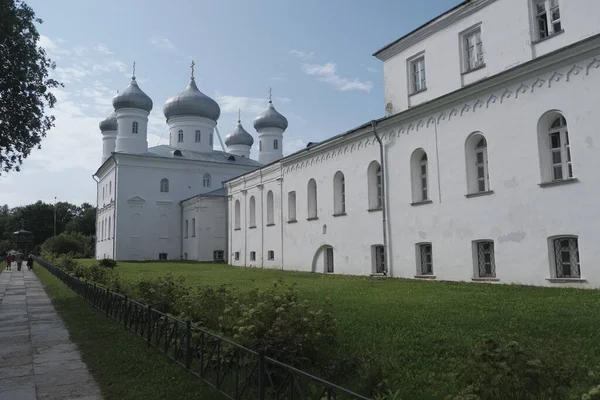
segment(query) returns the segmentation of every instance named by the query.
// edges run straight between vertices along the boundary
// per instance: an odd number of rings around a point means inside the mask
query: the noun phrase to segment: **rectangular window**
[[[240,252],[235,252],[234,255],[235,260],[239,260],[240,254]]]
[[[536,38],[540,40],[559,32],[562,31],[562,26],[560,12],[560,8],[557,0],[534,0],[534,9],[535,21],[534,21],[536,32]]]
[[[411,85],[412,94],[422,91],[426,89],[425,60],[425,56],[421,56],[409,62]]]
[[[478,277],[483,278],[495,278],[496,276],[495,266],[494,247],[494,241],[481,241],[480,242],[476,242]]]
[[[423,161],[421,161],[421,169],[420,173],[421,185],[421,200],[424,201],[428,200],[428,196],[427,177],[427,161],[426,159]]]
[[[195,218],[192,218],[192,237],[195,237],[196,235],[196,227]]]
[[[374,268],[374,272],[378,274],[382,274],[385,273],[385,257],[384,246],[380,245],[375,245],[374,247],[373,245]]]
[[[464,68],[465,72],[476,69],[484,65],[484,57],[482,41],[481,36],[481,28],[477,28],[468,32],[463,35],[464,49]]]
[[[273,144],[273,148],[277,150],[278,148],[278,140],[276,139],[274,139]]]
[[[256,259],[256,253],[255,251],[251,251],[250,254],[250,261],[255,261]]]
[[[195,133],[195,142],[200,143],[201,141],[201,131],[197,130]]]
[[[167,260],[168,258],[168,257],[167,253],[159,253],[159,260]]]
[[[274,260],[274,251],[270,250],[268,252],[268,260]]]
[[[382,207],[383,202],[382,197],[382,182],[381,167],[378,167],[376,173],[376,177],[377,197],[377,209],[381,209]]]
[[[580,267],[580,263],[578,245],[578,239],[575,237],[563,237],[554,239],[553,242],[555,262],[555,272],[556,278],[581,278]]]
[[[418,256],[418,273],[421,275],[433,275],[432,244],[430,243],[417,244]]]
[[[224,251],[222,250],[214,250],[213,253],[213,259],[215,262],[219,262],[224,261]]]
[[[184,141],[183,132],[184,131],[179,131],[178,136],[178,142],[182,142]]]
[[[189,225],[188,220],[185,220],[185,238],[189,237],[188,236],[188,235],[189,229],[188,231]]]
[[[292,191],[288,193],[288,222],[291,222],[296,221],[296,191]]]
[[[326,273],[334,273],[334,257],[333,248],[329,247],[325,249],[325,269]]]

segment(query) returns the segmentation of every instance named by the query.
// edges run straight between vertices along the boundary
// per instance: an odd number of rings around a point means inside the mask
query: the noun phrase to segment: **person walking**
[[[21,271],[22,264],[24,260],[24,256],[21,250],[16,254],[15,258],[17,263],[17,271]]]
[[[28,270],[32,270],[33,268],[33,264],[34,262],[32,254],[29,254],[27,258],[26,265]]]
[[[13,260],[12,254],[8,253],[7,258],[6,256],[7,271],[11,271],[11,268]]]

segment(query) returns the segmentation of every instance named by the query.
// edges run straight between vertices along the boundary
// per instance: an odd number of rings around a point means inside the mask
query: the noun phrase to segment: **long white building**
[[[277,160],[265,158],[267,165],[227,181],[227,257],[232,265],[325,273],[367,275],[459,281],[491,281],[550,286],[600,287],[600,269],[595,265],[600,256],[600,209],[597,205],[600,183],[600,102],[600,2],[592,0],[469,0],[374,53],[383,62],[386,116]]]

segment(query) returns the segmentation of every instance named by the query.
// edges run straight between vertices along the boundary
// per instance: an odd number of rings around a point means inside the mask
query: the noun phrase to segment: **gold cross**
[[[191,77],[194,78],[194,69],[195,63],[192,59],[191,66]]]
[[[272,100],[272,88],[269,88],[269,101],[271,104]]]

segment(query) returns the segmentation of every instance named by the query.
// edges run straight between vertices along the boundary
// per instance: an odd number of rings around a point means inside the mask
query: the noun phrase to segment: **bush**
[[[176,280],[170,272],[164,278],[160,277],[153,280],[140,280],[132,285],[130,295],[140,301],[148,304],[154,308],[164,313],[173,313],[175,305],[178,299],[189,294],[190,289],[185,284],[185,280],[182,276]]]
[[[228,290],[222,286],[217,289],[207,286],[198,286],[191,289],[176,299],[174,310],[181,318],[193,320],[196,325],[214,331],[220,331],[220,321],[219,317],[223,315],[225,309],[235,301],[235,294]]]
[[[570,382],[573,372],[562,366],[545,364],[540,360],[531,356],[514,341],[502,346],[489,338],[479,345],[477,353],[473,358],[465,373],[465,377],[469,386],[453,399],[459,400],[515,399],[549,399],[562,398],[570,386]]]
[[[117,266],[117,264],[116,260],[109,258],[105,258],[98,261],[99,265],[106,268],[111,268],[111,269]]]
[[[93,256],[94,254],[93,242],[91,236],[86,236],[80,233],[74,232],[66,232],[49,238],[42,244],[41,249],[42,253],[59,255],[70,254],[76,258],[88,258]]]

